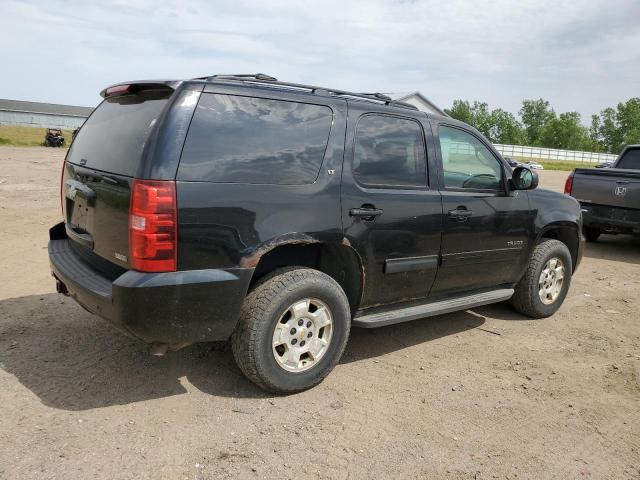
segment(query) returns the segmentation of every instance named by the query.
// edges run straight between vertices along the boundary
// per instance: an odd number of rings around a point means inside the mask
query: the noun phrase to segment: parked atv
[[[47,130],[43,144],[43,146],[52,147],[61,147],[65,145],[65,140],[63,135],[61,129],[47,129]]]

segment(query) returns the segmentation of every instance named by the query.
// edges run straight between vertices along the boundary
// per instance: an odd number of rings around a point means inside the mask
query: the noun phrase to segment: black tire
[[[320,383],[330,372],[338,362],[345,348],[350,330],[351,316],[349,304],[346,295],[337,282],[327,275],[319,271],[301,267],[287,267],[273,272],[260,280],[248,294],[242,306],[238,325],[231,339],[232,351],[237,364],[247,378],[263,389],[275,393],[292,393],[308,389]],[[333,318],[332,335],[326,351],[310,369],[298,372],[290,372],[281,367],[275,358],[272,348],[273,336],[278,321],[293,303],[304,298],[315,298],[324,303],[329,309]]]
[[[533,318],[544,318],[553,315],[563,303],[570,286],[573,268],[571,256],[566,244],[554,239],[547,239],[537,245],[534,250],[525,273],[515,288],[515,292],[511,300],[513,307],[518,311]],[[564,265],[564,278],[559,295],[551,304],[545,304],[539,296],[539,279],[547,261],[555,257],[560,259]]]
[[[583,227],[583,232],[587,242],[596,242],[602,232],[601,230],[597,228],[587,227]]]

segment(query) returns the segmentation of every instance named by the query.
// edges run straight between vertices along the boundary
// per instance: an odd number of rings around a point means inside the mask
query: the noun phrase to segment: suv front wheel
[[[555,239],[546,239],[537,245],[534,250],[525,273],[515,288],[515,292],[511,300],[515,309],[524,314],[534,318],[541,318],[553,315],[562,304],[567,294],[570,285],[573,267],[570,252],[565,244]]]
[[[241,310],[239,323],[231,339],[233,353],[238,366],[248,378],[263,389],[277,393],[292,393],[310,388],[321,382],[338,362],[345,348],[350,328],[350,308],[345,294],[335,280],[320,271],[306,268],[292,267],[274,271],[259,281],[246,297]]]

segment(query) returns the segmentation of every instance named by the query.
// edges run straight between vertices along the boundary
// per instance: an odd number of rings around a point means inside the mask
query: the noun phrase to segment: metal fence
[[[521,159],[551,160],[587,163],[601,163],[616,160],[617,156],[613,154],[566,150],[510,145],[494,144],[494,146],[503,156]]]

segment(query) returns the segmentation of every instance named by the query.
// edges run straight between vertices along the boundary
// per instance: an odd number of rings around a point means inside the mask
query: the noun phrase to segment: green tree
[[[483,102],[474,101],[471,109],[473,121],[473,126],[478,129],[481,133],[492,141],[491,137],[492,119],[490,110],[487,103]]]
[[[603,151],[605,148],[602,141],[600,137],[600,130],[601,126],[600,117],[597,115],[592,115],[591,119],[592,119],[590,128],[589,129],[589,136],[590,140],[597,150],[594,151]]]
[[[627,101],[619,103],[615,109],[611,107],[602,110],[599,115],[592,116],[592,123],[590,131],[590,136],[593,141],[598,143],[603,150],[613,153],[619,153],[626,145],[631,144],[640,143],[640,98],[632,98]]]
[[[527,145],[526,135],[521,125],[517,120],[513,114],[512,114],[499,108],[493,110],[491,113],[491,126],[489,136],[490,140],[494,143],[517,145]]]
[[[556,117],[550,119],[542,128],[540,135],[540,142],[542,146],[549,148],[553,148],[575,150],[583,150],[591,147],[592,143],[589,135],[589,131],[581,122],[581,115],[577,112],[565,112]]]
[[[471,105],[469,101],[463,100],[455,100],[451,109],[445,109],[445,112],[451,117],[466,123],[476,128],[484,135],[488,137],[491,126],[491,114],[489,111],[487,103],[475,101]]]
[[[541,138],[543,129],[556,115],[549,102],[542,99],[536,100],[523,100],[522,107],[519,112],[527,137],[529,146],[544,146]]]
[[[567,112],[557,115],[547,100],[523,100],[519,113],[521,121],[519,122],[514,115],[499,108],[490,111],[488,103],[476,101],[454,100],[452,108],[444,111],[451,116],[473,126],[494,143],[537,146],[551,148],[570,149],[599,152],[619,153],[627,144],[640,144],[640,98],[631,98],[625,102],[621,102],[615,107],[606,108],[597,115],[592,115],[590,128],[582,125],[580,115],[576,112]]]
[[[454,100],[453,104],[451,109],[444,109],[445,113],[451,117],[471,125],[473,121],[471,107],[469,102],[465,100]]]
[[[473,126],[485,136],[493,143],[516,144],[526,144],[525,138],[521,125],[512,114],[501,109],[495,109],[490,111],[487,103],[476,101],[472,104],[468,101],[462,100],[455,100],[451,109],[444,109],[449,116]]]
[[[619,126],[622,132],[623,146],[627,145],[640,143],[640,98],[633,98],[624,103],[619,103],[617,107],[617,118]]]
[[[622,129],[619,127],[617,119],[617,113],[616,109],[610,107],[604,110],[602,118],[602,131],[603,139],[608,151],[617,153],[620,152],[624,144],[624,135]]]

